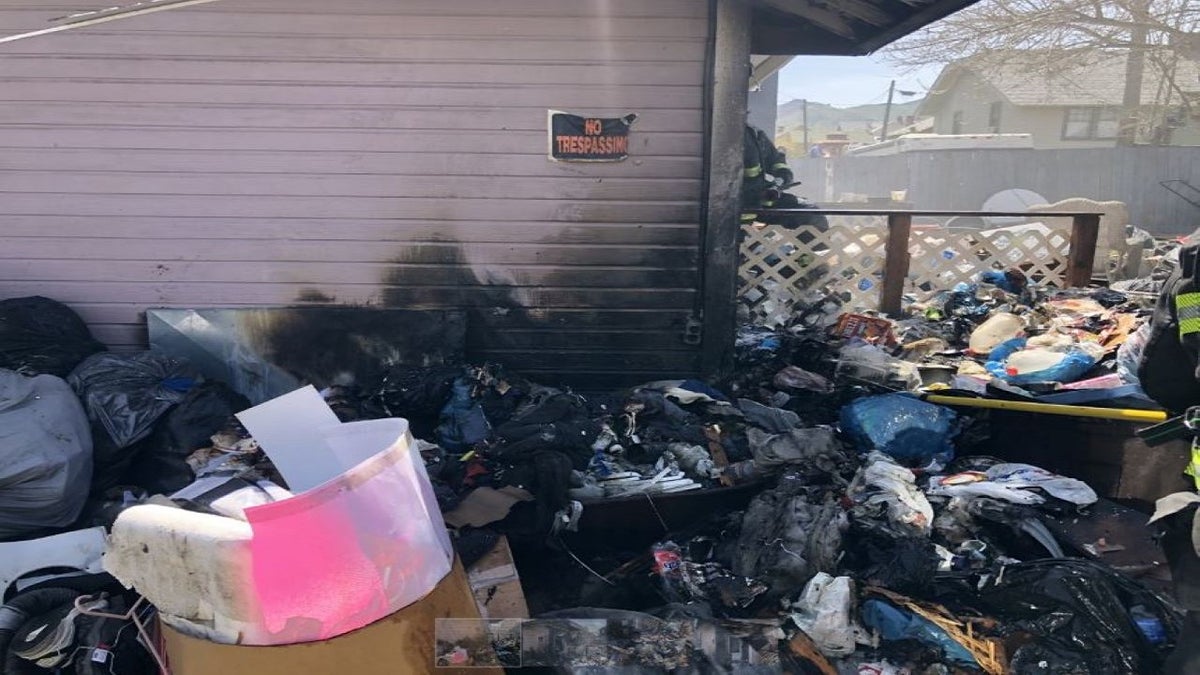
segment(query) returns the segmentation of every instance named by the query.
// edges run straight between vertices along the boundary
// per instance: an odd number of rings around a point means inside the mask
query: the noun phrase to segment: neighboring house
[[[1006,57],[1000,65],[970,59],[945,66],[916,114],[934,117],[937,134],[1031,133],[1035,149],[1115,147],[1121,118],[1126,66],[1125,53],[1102,53],[1084,63],[1055,59],[1046,52],[1032,52],[1021,57]],[[1174,145],[1200,145],[1200,63],[1182,60],[1177,66],[1173,88],[1151,60],[1147,60],[1138,115],[1140,131],[1138,141]]]
[[[734,332],[739,190],[751,55],[864,54],[969,4],[974,0],[858,0],[851,5],[788,0],[341,0],[223,0],[0,44],[0,297],[46,294],[77,309],[102,341],[119,350],[146,347],[143,312],[150,307],[288,306],[312,302],[414,308],[465,308],[469,313],[468,359],[500,362],[547,383],[570,381],[590,388],[715,371],[731,353]],[[547,159],[549,109],[605,118],[636,113],[627,160],[619,163],[558,163]],[[66,9],[103,9],[113,1],[78,0],[47,9],[43,0],[0,0],[0,35],[37,30]]]

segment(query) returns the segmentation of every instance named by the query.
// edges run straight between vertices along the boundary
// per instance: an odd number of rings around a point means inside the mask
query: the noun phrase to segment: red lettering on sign
[[[573,155],[614,156],[628,154],[628,138],[623,136],[582,136],[560,135],[554,137],[553,144],[555,153],[562,155]]]
[[[584,125],[585,134],[591,136],[599,136],[602,132],[602,121],[599,119],[586,119]]]

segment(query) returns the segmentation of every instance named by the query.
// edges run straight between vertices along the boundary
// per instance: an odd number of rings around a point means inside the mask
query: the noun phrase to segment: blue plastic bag
[[[915,640],[940,651],[946,660],[956,665],[973,669],[981,669],[980,665],[965,647],[952,639],[943,629],[930,621],[914,613],[896,607],[885,601],[872,598],[863,603],[861,612],[863,624],[868,628],[878,632],[881,638],[886,641],[901,640]]]
[[[1040,382],[1057,382],[1068,383],[1078,380],[1096,365],[1096,359],[1091,355],[1079,349],[1072,349],[1066,353],[1065,358],[1053,366],[1039,371],[1012,375],[1007,372],[1006,361],[1015,353],[1025,348],[1026,338],[1014,338],[998,345],[989,355],[985,368],[992,375],[1010,384],[1019,385]]]
[[[980,274],[979,278],[980,282],[994,285],[1009,293],[1016,294],[1020,294],[1023,289],[1018,286],[1004,271],[996,270],[989,270]]]
[[[944,465],[954,458],[954,450],[951,440],[957,431],[956,425],[957,415],[948,408],[925,402],[907,394],[888,394],[857,399],[841,409],[840,428],[850,439],[859,453],[865,454],[875,450],[882,452],[908,467],[924,467],[934,462]]]

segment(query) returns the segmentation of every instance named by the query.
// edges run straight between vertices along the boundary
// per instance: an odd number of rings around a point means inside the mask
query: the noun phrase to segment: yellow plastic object
[[[1164,421],[1168,418],[1166,412],[1154,410],[1124,409],[1107,408],[986,399],[933,395],[926,395],[921,398],[932,403],[951,406],[1015,411],[1055,415],[1117,420],[1144,423],[1155,423]]]
[[[1184,472],[1186,475],[1191,476],[1195,484],[1197,490],[1200,490],[1200,439],[1194,439],[1191,446],[1190,461]]]

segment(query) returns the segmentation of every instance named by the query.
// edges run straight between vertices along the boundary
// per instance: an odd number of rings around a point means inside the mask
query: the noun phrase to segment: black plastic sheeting
[[[85,360],[68,377],[69,382],[83,401],[90,419],[101,425],[118,448],[125,448],[149,435],[156,421],[173,406],[183,400],[185,393],[195,385],[197,376],[185,362],[153,352],[142,352],[133,354],[97,354]]]
[[[194,451],[212,446],[211,437],[225,427],[234,414],[250,407],[249,401],[223,383],[205,382],[189,391],[180,402],[158,421],[151,435],[141,445],[145,446],[134,458],[121,483],[142,488],[153,494],[170,494],[190,484],[196,477],[186,461]]]
[[[1101,563],[1079,559],[1046,559],[1005,566],[976,590],[974,576],[940,577],[938,586],[946,595],[941,601],[967,607],[1001,619],[1010,638],[1021,645],[1011,651],[1011,672],[1017,675],[1083,673],[1091,675],[1117,675],[1158,672],[1180,632],[1181,616],[1159,596]],[[1161,623],[1164,640],[1157,646],[1138,628],[1132,609],[1139,608]]]

